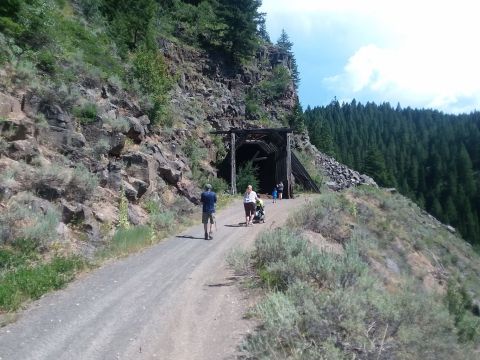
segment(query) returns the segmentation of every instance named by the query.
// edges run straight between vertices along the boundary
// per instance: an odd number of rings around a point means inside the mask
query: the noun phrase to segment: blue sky
[[[449,113],[458,113],[480,110],[480,47],[478,22],[477,18],[480,13],[480,2],[473,0],[405,0],[401,1],[383,0],[263,0],[261,11],[267,12],[267,29],[273,42],[277,40],[282,29],[285,29],[294,45],[293,50],[295,54],[301,77],[299,93],[303,107],[328,104],[334,97],[341,101],[350,101],[354,98],[363,103],[370,101],[381,102],[388,101],[394,106],[399,103],[403,106],[434,108]]]

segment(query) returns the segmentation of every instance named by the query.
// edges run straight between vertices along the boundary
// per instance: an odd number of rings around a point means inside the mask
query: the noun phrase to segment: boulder
[[[136,226],[146,224],[148,220],[148,216],[145,212],[140,206],[132,204],[128,204],[128,219],[130,223]]]
[[[47,103],[40,103],[39,111],[43,113],[46,118],[48,123],[52,126],[58,127],[62,129],[68,129],[72,130],[73,127],[70,116],[58,105]]]
[[[126,134],[128,138],[129,138],[135,142],[135,143],[139,143],[143,141],[145,137],[146,131],[144,127],[144,126],[139,119],[131,117],[128,118],[128,119],[130,123],[130,128]]]
[[[186,180],[184,180],[177,183],[177,188],[179,192],[195,205],[199,205],[200,203],[200,194],[198,190],[194,184],[190,181]]]
[[[36,193],[42,198],[51,201],[61,198],[65,195],[65,183],[61,180],[56,179],[52,179],[47,181],[39,181],[35,183],[35,187]]]
[[[82,205],[77,203],[73,204],[70,203],[63,199],[61,200],[62,210],[62,222],[66,224],[72,223],[73,222],[75,223],[83,221],[85,218],[84,209]]]
[[[111,189],[117,191],[119,191],[121,187],[122,181],[122,176],[121,174],[122,168],[120,164],[113,162],[109,162],[108,166],[107,167],[108,174],[107,179],[107,186]]]
[[[136,201],[138,197],[138,193],[137,191],[132,185],[125,181],[122,181],[122,184],[125,195],[129,201],[134,202]]]
[[[150,184],[150,173],[149,160],[151,157],[141,152],[132,152],[122,156],[123,163],[125,164],[125,170],[128,175],[135,178],[139,179],[148,184]]]
[[[94,216],[92,211],[89,207],[85,206],[82,206],[82,209],[84,216],[82,224],[82,229],[87,236],[88,236],[89,240],[90,241],[94,243],[99,242],[101,239],[99,226]]]
[[[137,197],[138,199],[142,197],[147,191],[149,186],[147,183],[139,179],[134,178],[130,177],[128,180],[129,182],[137,192]]]
[[[158,169],[157,169],[159,176],[163,178],[166,182],[172,185],[176,185],[180,181],[182,180],[182,171],[185,166],[181,161],[170,161],[165,158],[161,152],[157,148],[157,152],[154,153],[154,157],[157,161],[158,165]]]
[[[456,233],[456,229],[450,225],[445,225],[445,227],[449,232],[453,234]]]
[[[178,170],[174,169],[170,162],[165,164],[159,164],[158,169],[158,174],[168,183],[172,185],[175,185],[182,180],[182,172]]]
[[[115,156],[120,156],[125,146],[126,138],[125,134],[119,133],[114,133],[110,136],[109,141],[110,148],[109,153],[109,154]]]

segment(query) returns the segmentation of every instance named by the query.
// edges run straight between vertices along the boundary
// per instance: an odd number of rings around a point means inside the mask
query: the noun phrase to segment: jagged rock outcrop
[[[315,163],[322,171],[327,178],[326,185],[330,188],[337,191],[354,186],[361,185],[365,185],[378,186],[374,180],[370,177],[360,173],[340,163],[333,158],[319,151],[315,146],[311,144],[308,134],[296,135],[294,146],[301,151],[308,153],[315,158]]]
[[[205,51],[194,49],[188,49],[163,39],[160,44],[169,66],[171,72],[180,78],[175,87],[172,104],[175,113],[182,117],[187,128],[196,126],[206,121],[214,128],[218,130],[225,130],[231,127],[238,127],[259,126],[258,121],[246,121],[245,116],[245,102],[246,94],[256,85],[271,76],[273,67],[280,64],[290,67],[292,62],[289,55],[273,46],[264,47],[259,50],[252,64],[248,67],[234,67],[223,58],[210,55]],[[296,99],[296,94],[292,83],[281,97],[271,104],[261,104],[264,108],[264,112],[269,116],[271,121],[281,124],[281,120],[293,109]]]

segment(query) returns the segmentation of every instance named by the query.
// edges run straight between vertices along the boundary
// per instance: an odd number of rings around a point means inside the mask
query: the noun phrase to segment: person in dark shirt
[[[217,199],[216,193],[212,191],[212,186],[206,183],[205,190],[201,195],[201,201],[203,205],[202,214],[202,223],[204,224],[205,240],[213,239],[213,225],[215,222],[215,206]],[[208,233],[208,223],[210,219],[210,230]]]

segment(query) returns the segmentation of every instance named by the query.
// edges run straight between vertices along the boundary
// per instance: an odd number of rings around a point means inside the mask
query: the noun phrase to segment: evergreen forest
[[[312,143],[322,151],[351,167],[372,176],[381,186],[394,187],[417,203],[440,220],[457,228],[464,238],[473,244],[480,245],[480,112],[474,112],[470,114],[450,115],[435,110],[394,107],[387,103],[379,105],[372,103],[361,104],[354,100],[350,103],[340,103],[334,99],[328,106],[306,108],[305,119]]]

